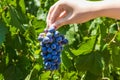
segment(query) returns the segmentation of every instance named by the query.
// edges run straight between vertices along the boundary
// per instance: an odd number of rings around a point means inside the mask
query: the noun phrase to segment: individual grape
[[[43,58],[41,58],[45,61],[43,62],[47,61],[47,56],[43,56]]]
[[[68,40],[66,39],[65,39],[60,43],[64,44],[68,44]]]
[[[52,56],[52,60],[55,62],[57,62],[58,58],[58,56]]]
[[[45,37],[43,40],[43,43],[49,43],[50,42],[50,38],[49,37]]]
[[[45,35],[45,33],[40,33],[38,37],[38,41],[40,41],[40,43],[43,39]]]
[[[57,52],[56,51],[52,51],[51,55],[52,54],[53,55],[57,55]]]
[[[47,62],[46,61],[45,66],[47,69],[51,67],[51,62]]]
[[[50,47],[50,45],[48,42],[46,45],[45,43],[45,47],[48,47],[46,48]]]
[[[49,32],[46,34],[47,37],[52,38],[53,34]]]
[[[58,37],[57,39],[56,37],[56,42],[61,42],[62,41],[62,37]]]
[[[61,46],[57,46],[56,49],[57,52],[60,52],[61,50]]]
[[[47,50],[48,53],[52,52],[52,48],[49,47]]]
[[[48,29],[44,29],[44,32],[47,33],[48,31]]]
[[[41,49],[43,53],[46,53],[47,52],[47,48],[46,47],[42,47],[42,49]]]
[[[54,33],[55,31],[55,29],[52,25],[48,30],[48,32]]]
[[[62,36],[62,40],[65,39],[64,35],[60,35],[61,38]]]
[[[50,43],[52,43],[54,41],[53,38],[50,38],[49,44]]]
[[[48,60],[51,60],[52,59],[52,55],[50,54],[48,54],[47,57]]]
[[[44,37],[42,36],[38,36],[38,41],[42,41]]]
[[[52,44],[51,47],[53,49],[57,48],[56,47],[56,44]]]
[[[59,31],[55,31],[54,36],[55,37],[59,37]]]
[[[40,46],[42,47],[46,47],[44,43],[42,42],[40,42]]]

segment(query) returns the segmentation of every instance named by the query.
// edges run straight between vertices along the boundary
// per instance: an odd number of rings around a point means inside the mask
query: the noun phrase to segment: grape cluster
[[[60,31],[55,30],[55,28],[54,27],[50,27],[49,29],[44,31],[44,33],[40,33],[39,37],[38,35],[38,40],[40,41],[41,51],[41,55],[43,59],[44,69],[49,70],[57,70],[58,69],[61,62],[60,55],[63,49],[63,45],[68,43],[68,40],[64,38],[64,35],[62,35],[58,32]]]

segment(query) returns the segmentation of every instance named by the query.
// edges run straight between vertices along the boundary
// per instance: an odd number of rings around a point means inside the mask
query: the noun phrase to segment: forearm
[[[104,0],[106,1],[102,1],[93,3],[93,6],[92,6],[94,10],[95,14],[94,12],[95,16],[96,17],[103,17],[103,16],[112,18],[116,19],[120,19],[120,0]]]

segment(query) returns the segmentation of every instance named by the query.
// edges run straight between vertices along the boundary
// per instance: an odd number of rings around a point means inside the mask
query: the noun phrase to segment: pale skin
[[[64,25],[78,23],[76,24],[81,23],[83,23],[95,18],[100,17],[107,17],[120,20],[120,0],[106,0],[93,2],[84,0],[61,0],[57,1],[53,6],[52,5],[48,13],[47,20],[46,19],[47,25],[48,27],[46,28],[50,27],[51,26],[55,26],[56,30],[57,29]]]

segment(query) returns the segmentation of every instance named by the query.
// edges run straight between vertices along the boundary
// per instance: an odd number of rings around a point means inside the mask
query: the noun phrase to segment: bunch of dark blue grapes
[[[63,49],[63,45],[68,43],[68,40],[63,36],[65,35],[62,35],[58,32],[60,31],[55,30],[55,28],[54,27],[50,27],[49,29],[44,31],[44,33],[40,33],[39,37],[38,35],[38,40],[40,41],[41,51],[41,55],[43,59],[44,69],[47,70],[51,70],[51,71],[59,69],[60,64],[61,62],[60,55]]]

